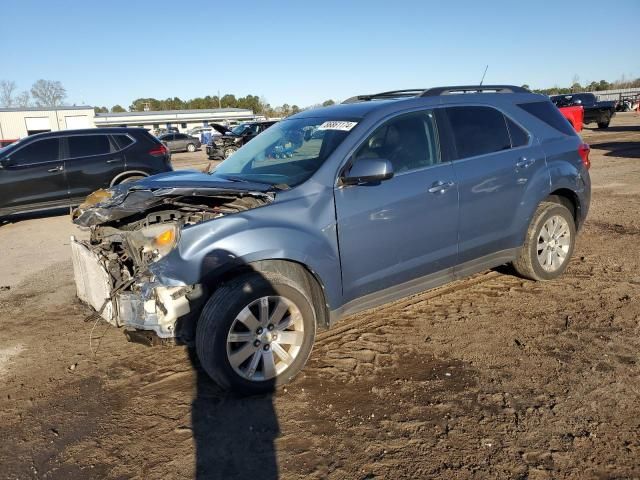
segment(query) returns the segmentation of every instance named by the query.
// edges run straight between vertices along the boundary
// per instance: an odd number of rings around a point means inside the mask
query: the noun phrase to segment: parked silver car
[[[185,134],[177,133],[168,133],[158,137],[159,140],[168,147],[171,152],[179,152],[183,151],[194,152],[201,149],[201,143],[199,139]]]

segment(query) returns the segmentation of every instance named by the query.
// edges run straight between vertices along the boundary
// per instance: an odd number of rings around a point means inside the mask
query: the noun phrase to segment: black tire
[[[599,121],[597,122],[598,128],[603,129],[608,128],[611,119],[608,115]]]
[[[542,202],[539,206],[534,214],[529,226],[524,243],[520,250],[517,258],[513,263],[515,270],[522,276],[529,279],[539,281],[553,280],[563,274],[567,267],[574,250],[576,231],[575,221],[571,213],[567,207],[558,203],[550,202]],[[538,241],[541,235],[541,231],[546,222],[555,216],[561,216],[566,222],[569,229],[569,241],[568,250],[563,262],[560,267],[553,271],[546,270],[541,264],[538,257],[539,249]]]
[[[116,182],[120,184],[125,183],[129,183],[137,181],[147,177],[140,175],[132,175],[123,179],[118,182]]]
[[[309,294],[297,283],[279,274],[267,272],[263,273],[252,272],[236,277],[216,290],[205,306],[198,321],[196,332],[196,351],[202,367],[211,378],[224,389],[232,390],[242,394],[270,393],[275,387],[288,383],[304,366],[311,352],[315,338],[316,324],[316,316]],[[227,351],[227,338],[237,317],[244,308],[262,297],[276,295],[285,297],[295,304],[301,314],[304,331],[303,341],[293,362],[283,371],[273,378],[266,380],[250,380],[237,373],[231,365]]]
[[[188,143],[186,147],[187,152],[188,152],[192,153],[196,151],[196,145],[192,143]]]
[[[237,151],[237,148],[232,146],[228,146],[230,147],[224,147],[223,152],[223,158],[226,159],[230,157],[232,155]]]

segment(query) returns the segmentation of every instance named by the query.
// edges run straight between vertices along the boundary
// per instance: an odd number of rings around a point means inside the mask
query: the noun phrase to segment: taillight
[[[159,144],[153,148],[148,152],[150,155],[157,156],[163,156],[167,155],[168,151],[167,147],[163,144]]]
[[[589,169],[591,164],[589,159],[590,147],[588,144],[584,143],[578,147],[578,154],[579,154],[586,169]]]

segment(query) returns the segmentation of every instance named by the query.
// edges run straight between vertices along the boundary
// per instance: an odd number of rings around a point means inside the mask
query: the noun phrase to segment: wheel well
[[[224,283],[237,276],[251,271],[258,272],[270,272],[280,274],[294,281],[300,285],[309,293],[311,301],[314,307],[320,307],[315,309],[317,316],[316,321],[318,328],[324,329],[329,327],[329,309],[320,279],[305,265],[294,261],[281,259],[272,259],[268,260],[263,260],[238,266],[227,271],[223,274],[215,279],[216,284]],[[213,293],[213,287],[209,291]]]
[[[575,223],[576,229],[581,225],[579,225],[580,211],[580,203],[578,198],[576,194],[572,191],[568,189],[558,189],[553,192],[547,197],[546,201],[549,201],[561,204],[568,208],[572,215]]]
[[[136,176],[141,176],[146,177],[150,176],[145,172],[141,171],[126,171],[117,175],[111,182],[110,186],[113,186],[121,182],[127,178],[129,177]]]

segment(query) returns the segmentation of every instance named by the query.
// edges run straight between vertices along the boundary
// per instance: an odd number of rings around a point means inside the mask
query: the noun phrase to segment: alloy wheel
[[[297,306],[290,300],[281,296],[265,296],[253,301],[242,309],[233,321],[227,337],[227,358],[234,371],[244,379],[252,381],[263,381],[272,379],[284,372],[295,360],[300,352],[305,335],[303,317]]]
[[[546,272],[554,272],[561,268],[567,259],[571,243],[571,232],[567,220],[559,215],[554,215],[547,220],[543,225],[538,236],[537,247],[537,257],[540,265]]]

